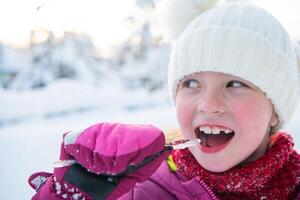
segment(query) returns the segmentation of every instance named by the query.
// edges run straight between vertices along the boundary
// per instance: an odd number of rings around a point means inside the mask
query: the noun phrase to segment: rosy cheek
[[[264,115],[267,111],[266,112],[266,107],[260,103],[256,103],[254,99],[247,99],[249,100],[240,101],[237,103],[233,104],[233,111],[238,124],[239,124],[240,128],[244,129],[245,130],[262,130],[267,122],[265,115]],[[264,114],[261,112],[264,111]]]
[[[235,118],[238,122],[239,125],[243,125],[244,126],[248,124],[251,124],[251,118],[252,120],[254,116],[253,116],[255,112],[253,112],[253,110],[249,104],[245,103],[237,103],[233,105],[233,112],[235,116]]]
[[[186,126],[188,124],[190,112],[189,109],[189,107],[184,105],[179,105],[176,110],[177,110],[177,118],[179,122],[180,125],[182,126]]]
[[[186,137],[188,137],[188,136],[191,131],[190,129],[192,124],[193,109],[191,105],[185,102],[177,101],[176,106],[177,119],[181,130],[182,130],[182,134]]]

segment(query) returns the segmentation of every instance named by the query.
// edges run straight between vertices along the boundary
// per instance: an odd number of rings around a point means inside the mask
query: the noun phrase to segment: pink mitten
[[[133,188],[136,182],[141,182],[147,179],[154,173],[161,163],[168,155],[171,149],[170,147],[165,147],[165,138],[163,132],[154,126],[148,125],[129,125],[114,123],[100,123],[80,131],[71,131],[64,135],[64,140],[61,147],[60,161],[57,162],[54,170],[53,185],[53,189],[55,194],[63,198],[76,199],[116,199]]]

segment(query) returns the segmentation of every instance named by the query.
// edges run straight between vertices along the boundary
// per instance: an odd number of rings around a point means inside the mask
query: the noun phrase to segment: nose
[[[221,92],[217,91],[207,91],[202,94],[202,95],[198,100],[197,111],[202,113],[209,114],[220,114],[225,112],[226,110],[226,104],[224,95]]]

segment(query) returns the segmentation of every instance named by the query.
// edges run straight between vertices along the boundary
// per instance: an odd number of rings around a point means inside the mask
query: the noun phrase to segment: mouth
[[[195,131],[196,137],[200,139],[201,140],[200,147],[201,145],[203,151],[212,153],[215,152],[219,151],[226,147],[229,142],[234,136],[235,132],[232,130],[228,128],[217,126],[200,126],[195,129]]]

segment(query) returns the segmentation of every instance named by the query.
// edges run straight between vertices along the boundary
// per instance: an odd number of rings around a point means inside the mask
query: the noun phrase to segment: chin
[[[229,166],[218,166],[204,165],[206,164],[202,165],[200,164],[202,167],[208,171],[217,173],[221,173],[226,171],[232,168],[234,166],[227,167]]]
[[[198,151],[198,150],[191,148],[193,149],[190,149],[192,154],[193,154],[197,161],[202,167],[208,171],[218,173],[224,172],[232,168],[238,164],[239,164],[239,162],[233,160],[229,162],[224,162],[224,158],[223,160],[215,159],[212,158],[212,160],[205,158],[201,157],[199,152]]]

